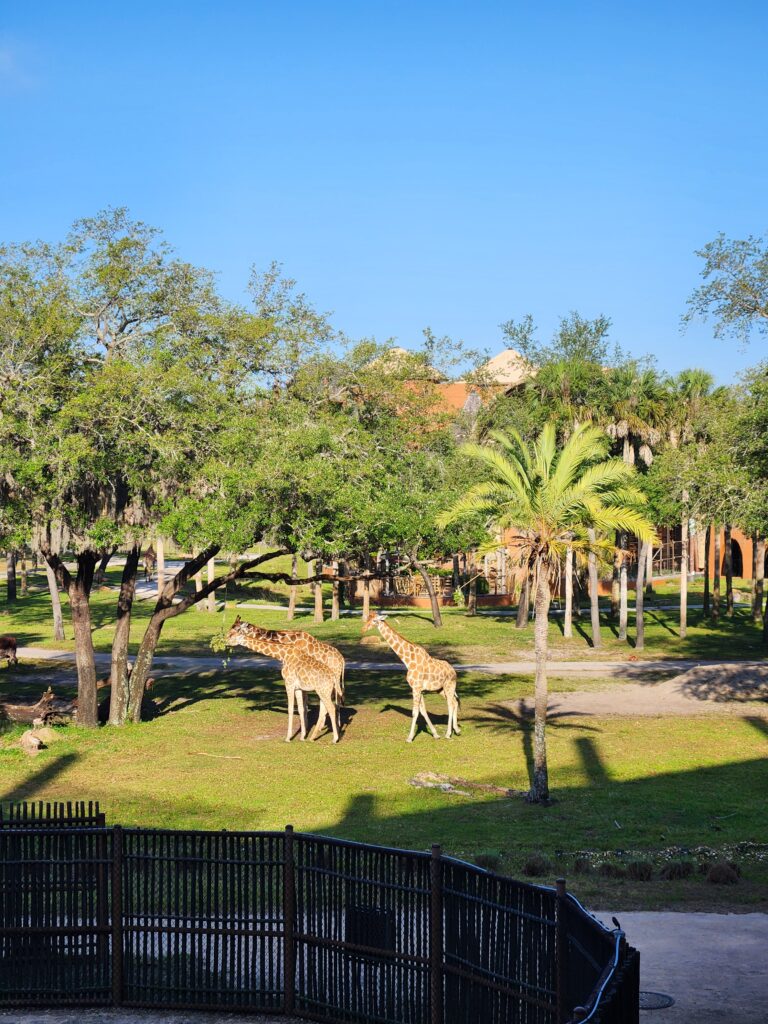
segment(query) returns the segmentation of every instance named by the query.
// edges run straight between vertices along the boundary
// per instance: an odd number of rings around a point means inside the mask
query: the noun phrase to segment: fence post
[[[283,905],[284,947],[284,1004],[286,1014],[293,1014],[295,1005],[295,944],[294,933],[295,911],[295,871],[294,848],[294,832],[292,824],[285,827],[284,844]]]
[[[122,871],[123,849],[123,834],[121,825],[116,825],[112,830],[113,840],[112,863],[112,902],[111,906],[112,918],[112,999],[113,1005],[121,1005],[123,1000],[123,942]]]
[[[566,967],[567,955],[567,932],[565,920],[566,890],[566,882],[564,878],[558,878],[556,882],[556,946],[555,950],[556,966],[556,986],[557,1018],[558,1024],[565,1024],[568,1018],[567,1007],[567,971]]]
[[[441,848],[440,844],[433,844],[430,868],[431,892],[430,923],[430,984],[431,1006],[431,1024],[443,1024],[444,1019],[443,996],[443,902]]]

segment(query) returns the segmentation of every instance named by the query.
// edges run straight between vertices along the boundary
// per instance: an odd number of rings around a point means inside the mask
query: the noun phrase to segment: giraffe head
[[[239,615],[238,615],[228,632],[225,638],[225,643],[229,646],[245,645],[245,637],[252,628],[249,624],[243,621]]]
[[[368,617],[364,623],[361,631],[364,633],[377,626],[386,619],[386,616],[380,612],[373,612]]]

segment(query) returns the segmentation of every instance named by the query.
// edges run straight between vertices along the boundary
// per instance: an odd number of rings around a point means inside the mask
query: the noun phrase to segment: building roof
[[[532,370],[530,365],[519,352],[510,348],[504,350],[493,357],[481,367],[481,372],[493,383],[508,388],[519,386],[532,375]]]

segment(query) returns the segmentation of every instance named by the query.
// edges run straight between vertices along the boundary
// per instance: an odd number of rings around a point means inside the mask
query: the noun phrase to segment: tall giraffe
[[[288,729],[285,742],[292,740],[293,727],[294,701],[298,708],[302,741],[306,738],[306,713],[304,703],[304,692],[316,692],[320,700],[322,722],[327,714],[330,718],[335,744],[339,739],[335,702],[338,692],[337,676],[336,671],[323,662],[305,653],[296,647],[265,638],[259,635],[262,631],[241,620],[239,616],[226,635],[226,643],[231,646],[241,645],[264,654],[281,662],[281,674],[285,683],[288,700]],[[316,728],[310,738],[315,740],[317,733]]]
[[[345,660],[341,652],[331,645],[320,641],[308,632],[299,630],[270,630],[253,624],[249,624],[249,635],[269,642],[277,643],[289,649],[297,650],[327,665],[336,675],[336,692],[334,701],[335,707],[344,705]],[[310,738],[315,739],[323,729],[326,719],[326,711],[321,703],[320,715]],[[239,615],[232,627],[242,623]]]
[[[404,638],[385,621],[386,616],[376,612],[370,615],[363,625],[363,633],[376,626],[381,635],[407,667],[407,680],[413,693],[412,725],[407,741],[413,742],[420,713],[423,717],[434,738],[438,738],[438,734],[426,711],[423,694],[427,692],[443,692],[448,706],[448,721],[446,738],[450,738],[453,730],[460,736],[458,721],[459,700],[456,692],[457,678],[454,668],[445,660],[433,658],[423,647]]]

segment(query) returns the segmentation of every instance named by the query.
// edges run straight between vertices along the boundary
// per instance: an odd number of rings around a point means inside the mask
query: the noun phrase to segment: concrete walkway
[[[641,990],[668,994],[676,1001],[669,1009],[641,1012],[641,1019],[649,1024],[763,1024],[768,1017],[768,913],[733,914],[653,912],[598,912],[597,917],[611,927],[611,917],[616,916],[632,945],[641,950]],[[21,1024],[187,1024],[291,1024],[291,1019],[223,1013],[199,1014],[186,1012],[78,1009],[74,1010],[0,1010],[0,1022]]]

